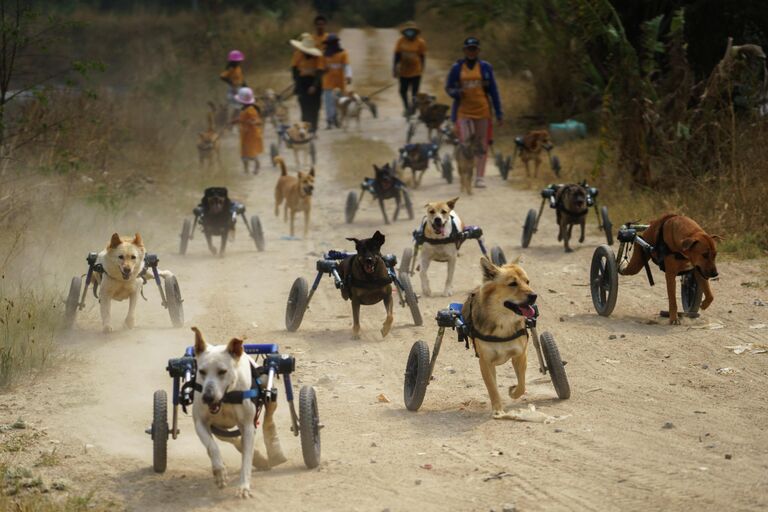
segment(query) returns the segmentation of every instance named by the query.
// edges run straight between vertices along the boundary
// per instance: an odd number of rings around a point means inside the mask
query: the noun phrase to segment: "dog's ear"
[[[459,197],[456,197],[452,199],[446,202],[446,204],[451,208],[449,209],[453,210],[456,203],[459,199]]]
[[[195,356],[199,355],[206,351],[207,345],[203,338],[201,331],[196,327],[192,327],[191,329],[195,334],[195,341],[194,350]]]
[[[144,246],[142,237],[141,236],[138,232],[136,232],[133,241],[134,244],[140,247],[142,247]]]
[[[379,248],[384,244],[385,240],[385,235],[381,233],[381,232],[377,230],[372,237],[372,240]]]
[[[122,242],[122,241],[118,233],[113,233],[113,234],[110,240],[110,244],[109,244],[108,248],[113,249],[119,246]]]
[[[719,242],[718,243],[726,240],[726,238],[720,235],[715,235],[710,235],[710,236],[715,242]]]
[[[497,276],[499,272],[499,268],[492,263],[486,256],[482,256],[480,261],[483,274],[483,281],[490,281],[494,280]]]
[[[241,357],[244,351],[243,346],[244,340],[236,338],[232,338],[227,346],[227,351],[233,358],[238,359]]]
[[[686,238],[681,242],[681,247],[684,252],[690,251],[693,246],[699,241],[693,238]]]
[[[356,238],[352,237],[347,237],[346,240],[351,241],[355,244],[356,250],[358,246],[359,248],[360,242],[360,240]]]

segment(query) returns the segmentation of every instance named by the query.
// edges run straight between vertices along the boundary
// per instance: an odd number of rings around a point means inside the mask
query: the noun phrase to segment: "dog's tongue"
[[[436,234],[441,235],[443,234],[443,225],[438,225],[440,226],[433,225],[433,230],[434,230]]]
[[[529,306],[518,306],[518,308],[520,312],[524,317],[529,318],[533,318],[535,315],[535,311],[533,307]]]

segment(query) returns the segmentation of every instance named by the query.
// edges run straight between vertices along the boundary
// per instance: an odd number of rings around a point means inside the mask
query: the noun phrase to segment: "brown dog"
[[[310,123],[306,122],[296,122],[288,127],[283,138],[287,148],[293,151],[297,168],[308,167],[310,164],[311,157],[310,153],[312,144],[313,136]]]
[[[520,153],[520,157],[524,164],[526,169],[526,176],[530,177],[529,161],[533,160],[534,164],[534,177],[538,177],[538,172],[541,162],[541,154],[543,150],[550,150],[553,146],[548,130],[535,130],[527,133],[523,138],[523,142],[519,149]]]
[[[460,190],[470,195],[472,194],[472,184],[476,160],[484,151],[480,137],[473,133],[466,142],[457,144],[454,151],[454,157],[457,164],[457,168],[461,183]]]
[[[215,113],[212,111],[207,114],[208,128],[205,132],[199,132],[197,146],[199,157],[199,162],[201,169],[205,167],[210,170],[214,164],[214,158],[219,169],[223,168],[222,167],[220,156],[220,134],[215,128]],[[209,104],[214,107],[212,102]]]
[[[437,103],[436,97],[425,93],[418,93],[414,99],[414,104],[419,113],[419,119],[428,127],[428,140],[432,141],[432,134],[434,130],[440,130],[447,117],[450,110],[450,106],[442,103]]]
[[[275,190],[275,215],[279,216],[279,206],[285,199],[284,212],[284,220],[288,221],[288,212],[290,209],[290,235],[294,237],[294,230],[295,216],[297,212],[304,212],[305,223],[304,226],[304,236],[307,236],[309,227],[311,207],[311,200],[314,186],[315,172],[313,166],[308,173],[299,171],[297,177],[287,175],[287,171],[284,160],[278,156],[274,158],[274,163],[279,165],[281,169],[281,175],[278,179]]]
[[[537,296],[530,286],[526,272],[516,264],[507,264],[501,267],[496,266],[484,255],[481,260],[483,276],[483,284],[471,293],[463,306],[463,316],[470,329],[470,335],[479,359],[480,370],[490,398],[494,418],[503,418],[505,415],[498,388],[496,376],[496,367],[511,360],[517,379],[517,384],[509,387],[509,396],[514,399],[520,398],[525,392],[525,380],[527,360],[528,333],[525,322],[526,318],[534,316],[535,312],[531,306],[535,303]]]
[[[556,217],[559,228],[558,241],[564,241],[565,252],[573,252],[569,244],[573,227],[578,224],[580,227],[580,232],[579,243],[583,243],[585,238],[585,222],[588,211],[587,198],[587,190],[583,185],[577,184],[567,184],[559,187],[555,193],[556,207]]]
[[[670,324],[680,324],[677,313],[676,290],[676,277],[682,273],[693,271],[698,287],[704,293],[704,299],[700,306],[702,310],[707,309],[714,299],[708,280],[717,276],[716,260],[717,252],[716,243],[721,237],[708,235],[695,221],[682,215],[668,214],[651,222],[649,226],[642,234],[642,238],[654,247],[654,251],[648,254],[636,243],[630,260],[626,267],[618,271],[623,275],[633,275],[638,273],[650,259],[657,263],[665,273],[669,306],[669,316]]]

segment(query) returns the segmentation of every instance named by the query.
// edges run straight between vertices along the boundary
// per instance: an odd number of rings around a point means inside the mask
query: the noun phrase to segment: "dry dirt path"
[[[567,256],[555,239],[554,216],[547,212],[529,250],[519,249],[521,222],[527,210],[538,205],[538,196],[501,180],[489,165],[489,188],[459,201],[457,209],[466,223],[482,225],[489,242],[502,245],[509,259],[519,256],[540,296],[540,328],[556,335],[572,386],[572,399],[558,402],[548,379],[539,376],[532,353],[528,370],[529,392],[519,404],[505,398],[508,410],[533,404],[545,414],[568,417],[553,424],[493,421],[476,359],[448,336],[422,409],[417,414],[406,411],[401,398],[404,364],[410,345],[419,338],[434,343],[434,311],[462,298],[480,279],[477,247],[467,243],[458,264],[454,298],[421,298],[425,326],[415,328],[406,309],[396,308],[395,327],[388,339],[380,339],[381,306],[363,309],[363,340],[351,340],[350,307],[325,279],[298,333],[285,333],[283,317],[287,293],[296,276],[312,276],[317,255],[328,248],[350,248],[344,236],[365,236],[380,228],[387,234],[386,251],[401,255],[416,224],[403,220],[384,228],[376,204],[365,203],[353,226],[343,224],[343,204],[349,186],[336,179],[337,162],[349,155],[331,153],[332,142],[353,134],[321,131],[311,235],[305,240],[285,240],[286,226],[271,214],[275,173],[268,167],[237,195],[263,220],[268,250],[257,254],[241,230],[225,259],[211,259],[200,240],[192,241],[188,257],[177,256],[177,218],[149,242],[179,278],[185,298],[186,326],[198,325],[212,342],[244,334],[252,341],[273,341],[297,357],[296,382],[316,385],[323,424],[323,464],[314,472],[304,469],[298,440],[289,433],[288,410],[281,401],[277,423],[289,462],[268,472],[255,472],[252,483],[258,501],[237,502],[232,486],[221,492],[213,484],[208,459],[193,430],[191,418],[181,418],[181,439],[169,442],[168,472],[158,476],[151,470],[151,443],[147,435],[153,390],[171,387],[163,365],[193,341],[188,327],[172,330],[153,290],[138,308],[139,328],[105,337],[99,334],[97,307],[84,314],[71,349],[82,361],[0,399],[0,415],[21,415],[49,432],[42,443],[61,443],[66,471],[77,486],[114,496],[132,510],[249,510],[267,505],[277,510],[436,510],[487,511],[514,502],[519,510],[765,510],[768,506],[767,355],[733,354],[723,347],[749,341],[766,343],[768,329],[749,329],[750,324],[768,323],[768,308],[754,305],[754,299],[768,300],[763,289],[741,287],[741,281],[765,281],[765,267],[755,262],[722,264],[714,305],[700,318],[672,328],[655,316],[665,304],[664,287],[649,288],[641,276],[621,280],[618,307],[610,319],[595,315],[586,285],[592,249],[602,241],[591,217],[586,243]],[[345,30],[340,37],[352,55],[358,89],[369,92],[389,79],[390,54],[396,32]],[[362,138],[396,148],[404,142],[405,126],[394,87],[378,97],[380,119],[364,118]],[[458,185],[448,185],[432,170],[413,194],[416,205],[457,195]],[[429,90],[438,90],[448,63],[430,62]],[[239,455],[227,445],[223,448],[233,486],[239,466]],[[500,368],[500,384],[505,388],[515,380],[511,367]],[[444,266],[432,266],[433,290],[444,279]],[[387,395],[392,403],[377,403],[379,393]],[[732,375],[715,373],[721,367],[733,368]],[[227,141],[227,150],[235,151],[235,137]],[[724,329],[707,329],[707,324],[722,324]],[[86,454],[78,447],[94,445]]]

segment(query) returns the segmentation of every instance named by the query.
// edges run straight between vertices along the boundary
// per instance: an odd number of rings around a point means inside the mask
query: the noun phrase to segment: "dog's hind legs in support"
[[[268,458],[269,466],[274,467],[288,461],[283,453],[278,436],[274,420],[274,413],[277,406],[277,402],[271,402],[267,404],[263,425],[263,436]]]
[[[386,311],[386,318],[382,327],[381,332],[382,336],[385,337],[389,334],[393,323],[393,302],[392,293],[390,292],[384,297],[383,301]]]
[[[619,274],[624,275],[635,275],[641,270],[649,259],[649,255],[646,255],[645,251],[639,245],[635,244],[632,253],[629,263],[623,268],[619,267]]]

